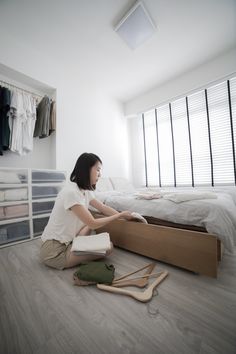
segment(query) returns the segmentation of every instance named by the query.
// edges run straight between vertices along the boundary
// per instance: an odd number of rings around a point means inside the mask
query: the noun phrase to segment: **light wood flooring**
[[[156,270],[169,270],[169,276],[158,286],[158,292],[149,303],[141,303],[127,296],[113,294],[99,290],[95,286],[79,287],[73,285],[72,275],[76,268],[62,271],[53,270],[39,263],[38,258],[40,239],[0,249],[0,354],[66,354],[73,353],[98,354],[102,353],[111,354],[150,354],[154,353],[205,354],[219,353],[224,354],[236,353],[236,256],[225,255],[219,267],[218,280],[198,275],[161,263],[157,263]],[[116,248],[113,255],[109,258],[109,262],[115,265],[117,276],[151,263],[150,259]]]

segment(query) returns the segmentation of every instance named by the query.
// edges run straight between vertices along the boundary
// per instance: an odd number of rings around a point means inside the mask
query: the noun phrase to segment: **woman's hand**
[[[132,213],[129,211],[123,211],[119,213],[120,217],[123,218],[127,220],[132,220],[133,218]]]

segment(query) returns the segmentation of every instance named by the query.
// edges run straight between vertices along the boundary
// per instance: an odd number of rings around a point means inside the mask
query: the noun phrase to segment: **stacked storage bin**
[[[65,172],[58,171],[52,170],[32,170],[32,209],[33,231],[33,237],[41,235],[47,223],[57,195],[61,189],[66,178]]]
[[[35,237],[40,236],[46,225],[55,201],[56,196],[61,189],[66,179],[65,172],[53,170],[42,170],[20,169],[0,168],[0,247],[26,240],[32,239]]]
[[[26,169],[1,169],[0,172],[0,245],[28,239],[30,239],[30,235],[29,194],[29,171]]]

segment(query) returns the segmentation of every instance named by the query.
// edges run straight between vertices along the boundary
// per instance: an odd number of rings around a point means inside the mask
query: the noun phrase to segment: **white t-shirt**
[[[42,241],[50,240],[54,239],[59,241],[62,243],[68,243],[72,241],[79,232],[84,225],[84,224],[74,212],[69,209],[75,205],[83,205],[88,209],[90,201],[95,198],[93,191],[85,190],[80,190],[77,185],[77,184],[73,182],[69,182],[59,193],[56,199],[54,207],[51,214],[47,225],[41,237]]]
[[[12,93],[10,110],[9,117],[9,124],[11,132],[10,150],[19,153],[20,155],[24,155],[29,152],[33,150],[33,137],[34,129],[36,118],[36,100],[32,95],[17,91],[13,91]]]

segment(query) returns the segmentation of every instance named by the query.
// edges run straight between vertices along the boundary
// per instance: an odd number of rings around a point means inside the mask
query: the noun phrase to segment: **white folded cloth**
[[[194,200],[205,199],[217,199],[217,197],[216,193],[210,192],[177,192],[175,193],[169,193],[163,194],[163,199],[166,199],[174,202],[177,203]]]
[[[147,199],[145,200],[158,199],[162,197],[162,196],[160,192],[145,191],[143,192],[139,192],[135,193],[136,199]]]
[[[100,233],[95,235],[85,236],[79,236],[75,237],[72,243],[71,251],[87,252],[104,252],[110,249],[111,247],[110,238],[109,233],[105,232],[104,233]]]
[[[132,212],[131,214],[134,219],[137,219],[141,222],[147,224],[147,220],[140,214],[136,212]]]
[[[4,171],[0,171],[0,183],[9,183],[13,184],[16,183],[20,183],[21,181],[17,173],[10,172]]]
[[[12,201],[23,200],[27,200],[28,196],[28,192],[27,188],[20,188],[16,189],[9,189],[5,190],[5,201]]]

